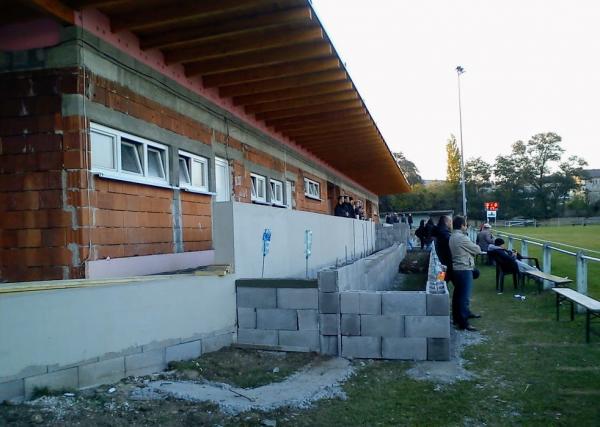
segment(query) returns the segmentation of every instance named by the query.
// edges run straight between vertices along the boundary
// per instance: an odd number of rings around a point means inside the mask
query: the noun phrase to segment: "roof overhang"
[[[77,12],[93,8],[109,19],[112,32],[131,32],[137,37],[141,48],[150,51],[160,50],[166,64],[181,66],[187,79],[201,77],[203,87],[214,90],[226,103],[243,109],[245,113],[312,154],[375,194],[381,195],[410,191],[410,187],[308,0],[188,0],[175,2],[168,0],[22,0],[12,7],[15,16],[23,13],[23,5],[30,13],[50,15],[67,24],[73,24]]]

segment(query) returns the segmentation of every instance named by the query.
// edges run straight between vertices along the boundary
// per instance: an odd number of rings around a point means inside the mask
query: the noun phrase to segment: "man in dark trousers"
[[[408,213],[408,216],[407,221],[409,225],[409,229],[412,229],[413,220],[412,215],[411,213]]]

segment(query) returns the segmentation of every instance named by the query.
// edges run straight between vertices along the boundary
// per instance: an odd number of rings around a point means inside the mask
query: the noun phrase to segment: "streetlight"
[[[463,136],[462,131],[462,121],[461,100],[460,77],[465,71],[463,67],[459,65],[456,68],[458,84],[458,91],[459,113],[459,128],[460,138],[461,160],[461,173],[462,195],[463,215],[466,219],[467,215],[467,204],[465,183],[464,164]]]

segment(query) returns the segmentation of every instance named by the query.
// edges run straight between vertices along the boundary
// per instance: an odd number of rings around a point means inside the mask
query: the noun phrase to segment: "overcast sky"
[[[514,0],[491,1],[482,0],[312,0],[316,11],[388,144],[393,151],[401,151],[416,164],[424,179],[445,179],[445,143],[451,132],[458,136],[459,127],[456,65],[462,65],[466,71],[461,77],[464,149],[466,159],[480,156],[491,163],[498,154],[508,154],[512,143],[520,139],[526,141],[535,133],[553,131],[562,136],[565,155],[579,155],[587,160],[590,168],[600,168],[600,1]]]

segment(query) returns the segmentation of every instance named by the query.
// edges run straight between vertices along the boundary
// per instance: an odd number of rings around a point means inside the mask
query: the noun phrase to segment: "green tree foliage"
[[[460,176],[461,162],[460,153],[457,144],[456,137],[451,134],[448,140],[446,145],[447,159],[447,181],[451,183],[460,183]]]
[[[422,179],[418,169],[414,163],[406,158],[402,152],[397,152],[392,154],[405,176],[408,182],[411,186],[422,183]]]

